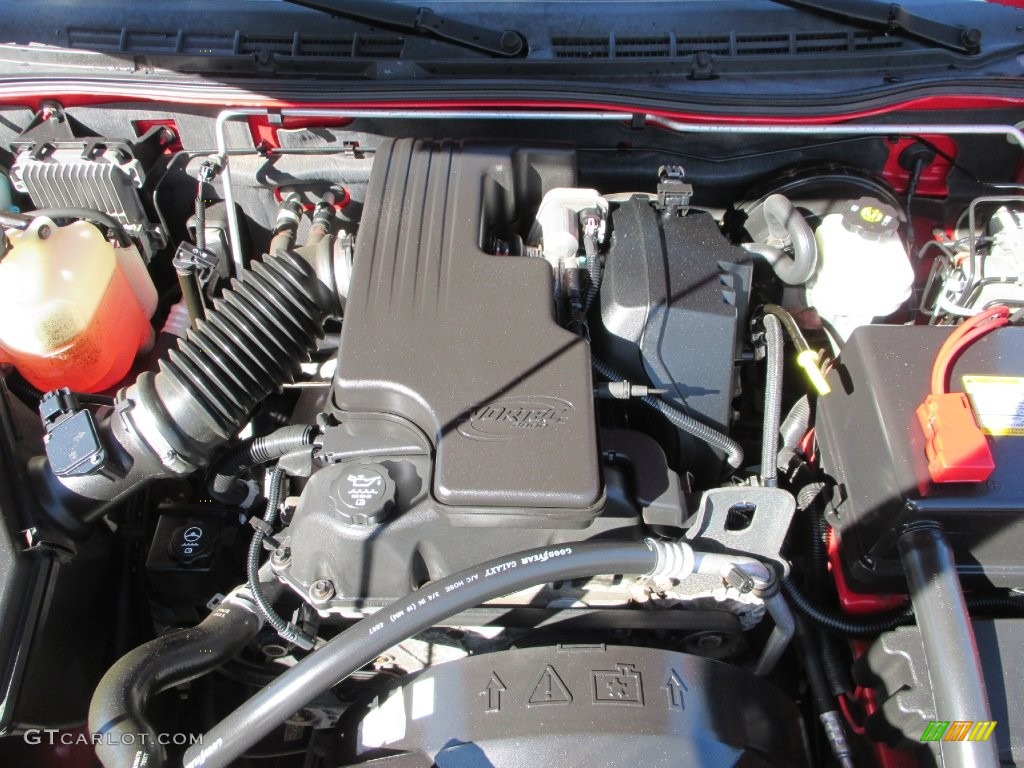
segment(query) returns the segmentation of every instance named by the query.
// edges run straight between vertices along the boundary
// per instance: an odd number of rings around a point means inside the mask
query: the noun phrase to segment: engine
[[[558,322],[597,296],[551,300],[584,271],[576,254],[584,249],[575,221],[578,209],[592,211],[598,230],[609,227],[601,212],[609,207],[595,192],[558,186],[577,181],[573,152],[399,140],[378,148],[364,215],[373,225],[361,229],[348,286],[343,327],[327,413],[338,424],[324,429],[319,468],[304,487],[280,546],[289,553],[278,574],[303,596],[316,584],[330,583],[333,596],[321,608],[398,597],[425,579],[435,579],[506,551],[578,540],[580,531],[629,540],[639,537],[645,520],[680,532],[688,515],[678,476],[669,470],[662,449],[642,433],[619,429],[600,432],[593,406],[595,380],[587,341]],[[535,244],[537,257],[497,255],[484,250],[500,233],[527,219],[531,210],[544,222],[544,207],[557,209]],[[719,234],[710,216],[694,213],[691,220],[713,235],[691,260],[704,269],[725,257],[750,275],[749,257]],[[717,310],[722,338],[713,345],[731,357],[745,305],[742,298]],[[727,358],[718,375],[724,392],[710,408],[699,396],[692,405],[698,412],[726,420],[722,407],[732,389],[732,360]],[[641,361],[640,343],[616,336],[608,343],[611,360]],[[663,250],[617,255],[612,248],[608,265],[635,258],[656,268],[664,263]],[[612,224],[615,240],[631,248],[633,221]],[[638,498],[635,489],[641,468],[660,477]],[[639,198],[623,208],[644,208],[658,231],[656,207]],[[551,252],[570,235],[567,255]],[[455,526],[462,546],[447,546]],[[715,470],[723,461],[709,452],[709,463]],[[657,327],[657,320],[641,318],[639,324]],[[712,294],[729,292],[713,285]]]
[[[920,172],[878,158],[928,141],[898,127],[832,146],[807,135],[761,136],[748,165],[726,138],[706,140],[713,162],[678,165],[693,138],[674,134],[637,154],[626,138],[655,128],[610,124],[571,144],[561,122],[513,114],[502,130],[362,116],[299,119],[227,111],[213,126],[216,153],[181,146],[176,120],[145,121],[132,140],[95,136],[51,107],[11,137],[0,288],[4,458],[1,555],[11,564],[0,615],[36,617],[0,639],[10,696],[0,710],[3,733],[83,727],[104,768],[134,765],[476,765],[760,765],[944,764],[948,747],[932,723],[980,722],[959,741],[972,760],[1022,759],[1012,661],[1020,659],[1024,531],[1020,471],[1023,242],[1021,198],[981,197],[949,175],[944,195],[914,196]],[[79,641],[97,650],[59,709],[48,709],[46,663],[67,653],[83,613],[113,589],[117,600]],[[267,145],[230,130],[242,116]],[[992,170],[974,150],[975,176]]]

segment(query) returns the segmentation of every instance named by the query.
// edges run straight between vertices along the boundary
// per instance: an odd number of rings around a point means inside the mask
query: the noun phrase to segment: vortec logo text
[[[521,435],[558,428],[568,422],[574,410],[573,404],[559,398],[547,396],[513,396],[479,406],[462,421],[458,428],[459,433],[468,438],[480,440],[509,440]]]

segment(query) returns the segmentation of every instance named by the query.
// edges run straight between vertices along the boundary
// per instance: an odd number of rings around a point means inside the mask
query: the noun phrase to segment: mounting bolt
[[[290,564],[291,556],[291,552],[289,547],[279,547],[271,554],[271,562],[274,567],[285,567]]]
[[[970,28],[961,30],[961,41],[971,54],[979,51],[982,38],[982,33],[980,29],[976,28]]]
[[[321,604],[330,600],[335,594],[335,588],[332,582],[326,579],[321,579],[314,582],[309,589],[309,596],[312,602],[316,604]]]
[[[501,35],[499,42],[501,49],[508,54],[518,54],[524,49],[523,39],[520,34],[513,30],[505,30]]]

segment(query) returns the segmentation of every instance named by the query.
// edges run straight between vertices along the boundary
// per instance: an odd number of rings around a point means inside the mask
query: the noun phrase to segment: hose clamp
[[[127,388],[121,400],[116,404],[115,409],[129,432],[134,433],[168,470],[177,475],[186,475],[196,470],[197,466],[188,461],[164,436],[160,425],[151,410],[145,406],[140,396],[138,382]]]

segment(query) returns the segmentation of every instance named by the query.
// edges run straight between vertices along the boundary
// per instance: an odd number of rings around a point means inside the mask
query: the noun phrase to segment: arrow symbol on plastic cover
[[[487,695],[487,707],[486,712],[498,712],[501,708],[501,694],[508,689],[498,676],[496,672],[492,672],[492,675],[484,691],[481,691],[481,695]]]
[[[666,689],[669,709],[676,710],[680,710],[684,709],[683,691],[688,690],[681,678],[675,670],[672,670],[670,676],[663,687]]]

